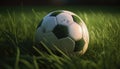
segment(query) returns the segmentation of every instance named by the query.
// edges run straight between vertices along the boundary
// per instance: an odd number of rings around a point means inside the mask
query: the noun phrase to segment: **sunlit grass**
[[[39,49],[38,44],[35,43],[34,38],[34,34],[36,30],[36,28],[40,21],[48,12],[48,11],[43,9],[42,11],[35,8],[36,9],[31,9],[28,11],[13,11],[5,10],[5,12],[4,13],[0,12],[0,59],[0,67],[7,69],[50,69],[48,68],[57,69],[115,69],[119,68],[120,58],[119,53],[120,55],[120,45],[119,40],[120,42],[120,35],[119,37],[120,31],[120,13],[114,13],[109,11],[99,10],[98,11],[92,10],[87,10],[82,9],[84,11],[82,11],[78,9],[73,11],[77,14],[84,20],[88,28],[90,37],[90,41],[89,46],[87,52],[83,55],[82,56],[78,55],[70,55],[72,54],[67,55],[57,48],[58,52],[62,55],[59,56],[55,54],[49,49],[47,47],[44,43],[41,42],[41,43],[46,50],[44,50],[48,52],[43,52]]]

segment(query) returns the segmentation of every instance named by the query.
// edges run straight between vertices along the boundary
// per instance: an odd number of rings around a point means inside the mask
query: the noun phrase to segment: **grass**
[[[113,7],[104,7],[106,8],[100,7],[76,7],[72,6],[74,7],[58,7],[60,8],[54,7],[27,7],[27,8],[15,7],[7,8],[9,7],[0,7],[0,68],[5,69],[116,69],[120,68],[119,64],[120,62],[120,45],[119,40],[120,42],[120,35],[119,37],[120,31],[120,12],[119,8]],[[80,56],[81,55],[75,55],[71,54],[67,55],[60,50],[58,48],[59,53],[61,53],[61,57],[56,55],[49,49],[47,47],[44,43],[40,42],[45,48],[48,53],[42,52],[38,47],[34,40],[34,34],[36,30],[36,28],[38,24],[46,14],[51,11],[56,10],[57,9],[66,9],[74,12],[82,18],[85,22],[87,26],[89,31],[90,39],[89,47],[87,51],[84,55]]]

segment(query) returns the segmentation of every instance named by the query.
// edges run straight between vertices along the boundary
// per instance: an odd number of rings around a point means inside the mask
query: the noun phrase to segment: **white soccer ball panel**
[[[69,11],[66,10],[62,11],[70,15],[77,15]]]
[[[70,25],[73,21],[73,20],[72,16],[66,13],[60,13],[60,14],[56,16],[58,24],[66,25]]]
[[[57,24],[56,17],[52,17],[48,16],[49,17],[45,17],[41,26],[45,29],[45,32],[51,32]]]
[[[69,36],[76,41],[81,39],[82,37],[82,30],[80,25],[74,22],[74,23],[68,26],[69,30]]]
[[[75,43],[74,40],[70,39],[72,38],[67,37],[65,38],[59,39],[57,44],[56,44],[58,48],[65,52],[73,52],[75,47]]]

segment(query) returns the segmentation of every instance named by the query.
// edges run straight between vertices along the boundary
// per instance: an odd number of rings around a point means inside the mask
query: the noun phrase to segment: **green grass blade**
[[[20,59],[21,64],[22,63],[30,69],[34,69],[33,64],[32,64],[28,61],[24,59]]]
[[[35,56],[33,56],[33,61],[35,68],[35,69],[39,69],[39,64],[38,66],[37,60]]]
[[[58,46],[53,45],[55,49],[59,52],[66,58],[70,60],[71,60],[70,57],[69,57],[57,47]]]
[[[19,64],[20,52],[19,48],[17,46],[17,51],[15,64],[14,66],[16,66],[13,68],[18,69],[19,69]]]
[[[52,55],[53,55],[53,52],[44,44],[46,43],[43,43],[42,41],[40,42],[47,51]]]
[[[39,50],[34,46],[33,47],[41,56],[45,57],[45,55]]]

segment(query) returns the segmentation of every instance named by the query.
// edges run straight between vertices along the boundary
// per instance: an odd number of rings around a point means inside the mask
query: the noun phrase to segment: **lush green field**
[[[116,69],[120,68],[120,35],[120,12],[119,7],[77,7],[73,6],[75,7],[10,7],[0,7],[0,69]],[[77,14],[84,20],[88,28],[90,37],[90,41],[89,46],[87,52],[83,55],[77,55],[71,54],[67,55],[63,52],[59,51],[62,55],[58,56],[53,53],[44,45],[45,48],[48,53],[42,52],[35,46],[39,45],[34,42],[34,36],[36,29],[37,26],[40,21],[47,13],[57,9],[64,9],[69,10],[76,13]]]

